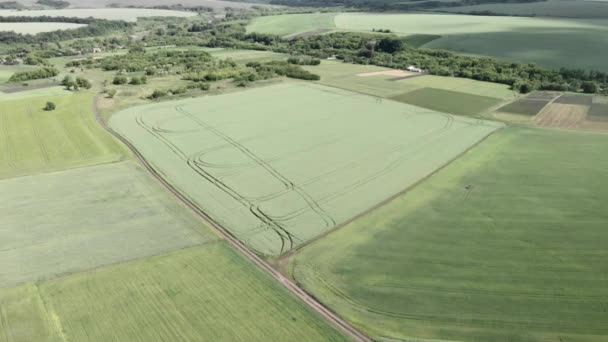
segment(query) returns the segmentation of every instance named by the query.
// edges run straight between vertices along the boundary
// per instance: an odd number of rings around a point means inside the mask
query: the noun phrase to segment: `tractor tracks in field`
[[[311,309],[318,313],[325,320],[349,337],[354,341],[372,342],[372,339],[358,330],[342,319],[335,313],[326,307],[274,268],[267,262],[247,247],[227,230],[211,218],[200,208],[184,195],[172,186],[145,158],[128,140],[109,127],[102,117],[97,105],[97,97],[95,97],[92,104],[92,108],[95,118],[101,127],[129,148],[141,165],[168,191],[173,195],[184,205],[191,210],[212,227],[236,250],[253,263],[272,277],[284,287],[303,302]]]

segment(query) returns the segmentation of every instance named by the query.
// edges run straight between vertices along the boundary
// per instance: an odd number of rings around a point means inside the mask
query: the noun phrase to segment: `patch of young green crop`
[[[30,281],[52,278],[58,275],[91,269],[100,266],[156,254],[206,242],[216,238],[200,222],[170,199],[141,169],[129,161],[82,168],[59,172],[0,180],[0,225],[0,283],[0,288]]]
[[[568,94],[564,94],[556,99],[554,102],[557,103],[565,104],[580,105],[590,106],[592,104],[593,100],[593,96],[588,95]]]
[[[608,121],[608,103],[593,103],[588,114],[587,119],[587,120],[594,121]]]
[[[605,171],[608,167],[608,135],[534,129],[508,128],[493,135],[445,168],[395,200],[301,250],[291,261],[293,276],[304,288],[341,315],[373,336],[402,340],[417,339],[467,341],[550,341],[554,340],[603,341],[608,334],[608,313],[602,303],[608,294],[608,285],[605,241],[608,237],[608,214],[603,205],[608,199]]]
[[[523,98],[515,101],[502,107],[497,110],[499,112],[533,116],[539,113],[550,101],[550,100]]]
[[[278,283],[235,252],[222,240],[205,245],[186,249],[167,254],[129,262],[77,274],[41,283],[37,286],[26,285],[15,289],[0,289],[0,304],[2,315],[0,321],[0,342],[51,340],[78,341],[264,341],[297,341],[303,338],[315,341],[347,341],[345,337],[296,299]]]
[[[92,111],[92,93],[70,93],[57,88],[46,88],[15,94],[7,94],[0,96],[0,179],[52,170],[58,170],[120,160],[125,152],[95,121]],[[50,112],[43,109],[48,101],[56,103],[56,109]],[[48,94],[48,96],[34,96],[34,95]]]
[[[500,103],[502,99],[469,94],[455,91],[432,88],[422,88],[407,93],[391,97],[392,100],[406,103],[440,112],[469,116],[473,116],[479,114]]]
[[[132,142],[167,178],[174,186],[185,193],[214,219],[255,250],[265,255],[275,255],[287,252],[363,212],[411,185],[443,165],[476,142],[503,125],[464,118],[456,118],[417,107],[320,85],[293,81],[230,94],[155,104],[128,109],[112,116],[110,123],[113,128]],[[383,132],[381,140],[374,132]]]
[[[335,29],[334,21],[335,13],[312,13],[308,14],[291,14],[272,16],[264,16],[255,18],[247,27],[247,32],[254,32],[271,34],[283,36],[295,35],[312,31],[327,30]]]

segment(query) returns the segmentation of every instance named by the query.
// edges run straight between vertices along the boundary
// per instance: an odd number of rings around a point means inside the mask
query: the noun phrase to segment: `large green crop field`
[[[608,270],[606,242],[608,238],[608,211],[604,210],[608,199],[608,189],[605,171],[608,167],[608,135],[525,128],[507,128],[495,134],[441,171],[388,204],[299,251],[289,265],[295,279],[324,303],[375,337],[399,340],[411,338],[464,341],[606,341],[608,314]]]
[[[204,245],[188,248],[168,254],[133,261],[35,284],[25,284],[17,288],[0,289],[0,342],[64,341],[300,341],[303,336],[313,341],[347,341],[344,337],[306,308],[270,277],[254,267],[222,241],[215,241]]]
[[[45,174],[0,180],[0,266],[0,287],[5,287],[28,281],[33,281],[113,263],[156,254],[202,243],[215,237],[208,230],[196,231],[202,224],[179,208],[176,202],[164,194],[160,189],[141,169],[130,162],[121,162]]]
[[[436,11],[464,13],[487,11],[500,14],[527,16],[548,17],[579,18],[608,18],[608,5],[605,1],[573,0],[550,0],[546,1],[523,3],[505,3],[487,4],[464,6],[454,7],[438,8]]]
[[[124,150],[112,140],[111,136],[102,130],[95,121],[91,111],[92,101],[92,94],[88,93],[73,94],[56,88],[47,88],[28,92],[0,95],[0,179],[13,177],[21,175],[115,161],[120,160],[124,154]],[[42,109],[48,101],[53,101],[57,107],[55,111],[47,112]]]
[[[333,15],[333,22],[330,14],[324,14],[325,22],[317,28],[328,28],[351,31],[370,32],[374,29],[389,29],[393,32],[402,35],[426,34],[443,36],[424,45],[425,48],[442,49],[468,54],[490,56],[511,61],[532,62],[550,68],[569,67],[607,71],[604,55],[608,55],[608,19],[570,19],[493,16],[478,16],[439,14],[385,14],[363,13],[342,13]],[[248,30],[275,34],[288,35],[315,30],[313,13],[287,16],[271,16],[258,18],[249,26]],[[581,53],[581,51],[593,51],[593,53]]]
[[[323,31],[335,29],[334,20],[335,13],[312,13],[310,14],[292,14],[273,16],[268,16],[256,18],[247,28],[247,32],[260,32],[285,36],[294,35],[308,32]]]
[[[455,117],[404,104],[333,88],[301,82],[286,82],[276,85],[257,88],[238,93],[142,106],[129,109],[112,116],[111,126],[133,143],[168,180],[191,198],[213,218],[260,253],[268,255],[280,254],[312,239],[396,194],[440,167],[498,128],[501,124]]]

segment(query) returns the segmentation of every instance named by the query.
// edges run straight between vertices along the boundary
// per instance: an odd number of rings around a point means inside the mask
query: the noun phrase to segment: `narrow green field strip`
[[[501,99],[468,94],[460,92],[433,88],[422,88],[414,91],[399,95],[390,99],[418,106],[441,112],[469,116],[474,116],[500,103]]]
[[[130,162],[123,162],[82,168],[59,172],[0,180],[0,243],[0,287],[6,287],[25,282],[48,278],[118,262],[157,254],[217,239],[199,221],[175,203],[137,166]]]
[[[117,161],[123,158],[125,151],[112,138],[97,125],[91,111],[92,94],[88,93],[73,94],[63,91],[62,95],[29,97],[15,100],[0,101],[0,141],[4,141],[0,155],[0,179],[43,172]],[[53,101],[57,107],[56,111],[47,112],[42,109],[47,101]]]
[[[324,303],[372,335],[404,339],[413,338],[464,341],[559,341],[603,341],[608,334],[606,326],[608,286],[605,242],[608,235],[608,216],[602,206],[608,199],[603,174],[608,162],[601,156],[608,152],[607,135],[534,129],[507,128],[497,133],[416,187],[388,204],[301,250],[291,261],[290,266],[295,279]]]
[[[255,250],[265,255],[277,255],[292,249],[350,219],[412,185],[500,127],[499,123],[456,117],[401,103],[316,84],[290,81],[276,85],[252,89],[237,93],[135,107],[115,114],[110,121],[111,126],[133,143],[144,156],[177,188],[184,192],[210,216]]]
[[[63,341],[280,341],[300,341],[304,339],[316,341],[347,341],[344,337],[307,308],[271,278],[235,252],[223,241],[217,241],[206,245],[194,247],[171,253],[76,274],[42,283],[37,287],[27,285],[14,289],[0,289],[0,306],[6,313],[4,323],[11,338],[4,338],[0,333],[0,342],[13,342],[52,339],[61,333]]]

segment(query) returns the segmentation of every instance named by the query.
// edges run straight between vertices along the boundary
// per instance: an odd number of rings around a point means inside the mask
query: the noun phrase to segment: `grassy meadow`
[[[417,339],[467,341],[605,341],[608,331],[606,326],[608,286],[605,242],[608,237],[608,216],[603,204],[608,201],[604,174],[607,167],[608,139],[607,135],[527,128],[507,128],[493,135],[459,159],[408,192],[384,206],[301,250],[291,259],[290,272],[301,285],[334,310],[375,337],[399,340]]]
[[[93,95],[88,92],[72,93],[56,88],[45,88],[14,94],[3,94],[0,98],[0,179],[22,175],[116,161],[124,157],[124,149],[113,140],[95,121],[91,108]],[[49,112],[42,110],[48,100],[56,103],[56,110]]]
[[[213,218],[258,252],[270,256],[280,254],[304,243],[346,221],[408,187],[446,163],[482,138],[499,128],[500,124],[464,118],[458,118],[397,102],[319,85],[288,81],[280,84],[252,89],[243,92],[134,107],[116,114],[111,118],[110,125],[134,144],[167,179],[191,198]]]
[[[224,241],[217,241],[167,254],[115,265],[35,284],[28,283],[12,289],[0,289],[0,342],[35,341],[193,341],[199,340],[222,341],[300,341],[303,336],[318,341],[347,341],[344,337],[315,314],[308,310],[281,286],[234,251]]]

